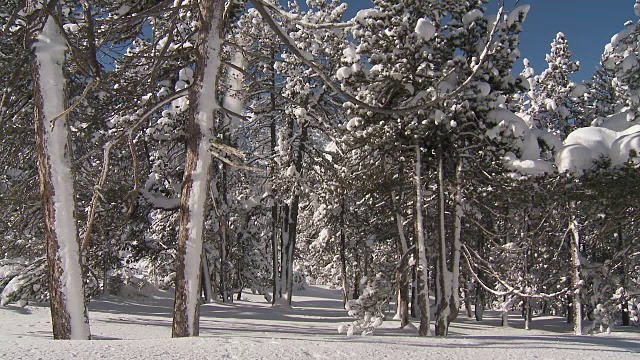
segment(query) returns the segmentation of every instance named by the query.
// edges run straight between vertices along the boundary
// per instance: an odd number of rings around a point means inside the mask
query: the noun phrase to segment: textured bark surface
[[[53,198],[54,194],[51,178],[51,173],[49,157],[46,152],[44,135],[45,117],[42,110],[42,96],[39,90],[39,76],[37,68],[34,72],[35,129],[38,155],[38,167],[40,182],[40,188],[42,208],[44,212],[44,236],[46,244],[47,262],[51,315],[54,339],[69,339],[71,331],[70,318],[64,306],[65,302],[61,281],[62,271],[60,259],[58,255],[59,246],[55,231],[55,214]]]
[[[415,222],[416,242],[416,246],[418,254],[417,261],[417,277],[418,303],[420,310],[420,317],[419,336],[426,336],[431,335],[430,322],[429,285],[427,254],[424,232],[423,206],[423,194],[422,190],[421,173],[422,163],[420,146],[416,145],[415,148],[416,153],[415,168],[416,207],[415,210],[416,217]]]
[[[208,99],[201,99],[206,67],[210,61],[219,61],[219,59],[209,59],[210,49],[218,47],[217,55],[220,56],[220,43],[209,44],[209,36],[215,32],[222,33],[222,19],[224,7],[224,0],[201,0],[199,4],[201,18],[199,35],[202,40],[198,47],[198,59],[196,63],[193,89],[189,92],[189,135],[187,145],[187,152],[180,207],[180,228],[178,236],[176,259],[175,298],[172,331],[172,337],[199,336],[199,302],[195,302],[195,308],[189,307],[190,296],[198,296],[190,292],[187,275],[187,266],[192,264],[187,264],[187,250],[191,247],[190,251],[201,252],[197,257],[201,263],[202,248],[192,244],[191,233],[196,226],[204,227],[203,223],[196,224],[192,218],[190,206],[192,200],[194,187],[194,175],[201,157],[200,150],[201,142],[209,140],[204,138],[203,130],[198,117],[204,115],[200,113],[200,101],[206,102],[215,101],[215,93],[207,94],[214,98]],[[208,71],[219,72],[219,66]],[[206,169],[208,179],[210,179],[210,169]],[[201,271],[198,271],[198,280],[201,280]],[[196,269],[202,268],[200,262]],[[209,117],[214,114],[204,114]],[[204,208],[205,200],[201,204]],[[212,87],[216,84],[207,84]],[[206,198],[207,191],[203,194]]]
[[[580,244],[580,235],[577,223],[574,218],[571,222],[569,226],[572,235],[571,240],[572,268],[571,281],[573,293],[572,301],[573,315],[572,319],[574,332],[577,335],[582,335],[582,308],[581,293],[582,283],[580,273],[581,275]]]
[[[65,286],[78,286],[83,288],[83,283],[72,284],[62,281],[64,270],[60,253],[60,246],[56,231],[56,216],[62,216],[56,213],[55,194],[51,170],[52,162],[51,155],[47,146],[48,140],[48,134],[46,127],[52,127],[51,121],[47,119],[44,110],[44,100],[41,88],[40,67],[37,61],[33,73],[34,110],[35,126],[38,160],[38,169],[40,184],[41,203],[44,214],[44,237],[46,245],[46,252],[51,316],[54,339],[72,339],[71,321],[65,296]],[[66,126],[67,115],[56,121],[56,126]],[[81,267],[79,252],[76,257],[77,263],[65,265]],[[83,311],[84,321],[88,326],[86,306]],[[75,241],[80,242],[76,232]],[[57,84],[65,88],[67,84]],[[75,217],[73,213],[65,215]],[[89,338],[87,329],[87,338]]]

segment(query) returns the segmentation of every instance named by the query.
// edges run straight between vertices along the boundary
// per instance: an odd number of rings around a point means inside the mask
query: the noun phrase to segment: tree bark
[[[627,288],[627,278],[629,273],[628,266],[628,257],[623,253],[622,260],[623,265],[622,270],[621,285],[623,289],[621,296],[621,310],[622,326],[630,326],[631,322],[629,310],[629,306],[628,297],[626,296]],[[626,248],[626,240],[621,225],[618,229],[619,253]]]
[[[575,335],[582,335],[582,311],[581,290],[582,286],[581,273],[580,244],[580,235],[576,219],[573,217],[569,225],[571,233],[571,245],[572,267],[571,281],[573,294],[573,327]]]
[[[342,293],[343,307],[346,306],[348,299],[348,293],[349,289],[348,285],[346,259],[346,247],[345,224],[345,200],[343,194],[341,201],[340,226],[340,249],[341,273]]]
[[[395,319],[399,319],[401,323],[400,327],[403,328],[409,323],[409,271],[411,271],[410,260],[411,256],[404,228],[404,220],[394,190],[391,193],[391,201],[395,214],[396,225],[398,233],[397,250],[400,260],[396,273],[397,285],[397,307]],[[398,178],[402,178],[402,168],[400,166]],[[401,195],[400,202],[402,197]]]
[[[277,239],[278,223],[278,206],[274,198],[271,208],[271,215],[272,231],[271,235],[272,255],[273,288],[272,305],[274,305],[280,291],[278,259],[278,243]],[[275,96],[276,92],[275,73],[275,54],[272,53],[272,58],[273,60],[271,64],[272,75],[271,82],[272,90],[270,94],[270,108],[272,119],[270,125],[270,144],[272,157],[275,158],[276,152],[277,140],[275,115],[276,107],[276,100]],[[270,175],[273,176],[274,170],[274,165],[269,169],[271,173]]]
[[[89,324],[85,301],[79,239],[76,226],[73,179],[67,145],[68,137],[68,115],[59,116],[65,111],[67,84],[64,74],[64,66],[67,49],[65,41],[53,19],[49,17],[35,45],[36,61],[33,77],[35,127],[38,157],[38,166],[42,207],[44,214],[44,236],[46,244],[50,305],[54,339],[90,339]]]
[[[189,94],[189,134],[187,142],[187,154],[182,189],[180,209],[180,227],[177,244],[174,314],[172,328],[172,337],[199,336],[199,299],[201,258],[203,239],[205,211],[212,160],[212,156],[208,151],[212,137],[212,131],[214,124],[214,114],[219,107],[215,99],[221,60],[223,17],[225,1],[221,0],[202,0],[199,4],[201,17],[199,37],[202,41],[198,46],[198,58],[196,64],[194,84]]]
[[[420,319],[419,336],[427,336],[431,335],[430,320],[429,285],[428,268],[426,246],[424,235],[424,224],[422,204],[423,196],[421,178],[421,150],[419,145],[415,145],[415,150],[416,154],[415,167],[416,206],[415,210],[416,218],[416,246],[418,251],[417,268],[418,302],[420,310]]]

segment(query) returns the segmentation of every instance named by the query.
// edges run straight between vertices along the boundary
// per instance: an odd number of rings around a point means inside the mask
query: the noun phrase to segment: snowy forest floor
[[[348,337],[337,333],[338,325],[350,322],[340,300],[340,291],[318,286],[311,286],[294,294],[294,308],[272,307],[260,296],[245,293],[242,300],[230,304],[216,303],[201,306],[200,338],[170,339],[174,294],[158,290],[126,296],[103,296],[91,302],[89,308],[93,341],[52,341],[49,308],[44,305],[10,306],[0,307],[0,359],[149,359],[162,358],[185,359],[453,359],[636,359],[640,358],[640,331],[636,328],[618,328],[614,333],[579,337],[573,336],[563,317],[534,317],[531,331],[523,330],[523,319],[515,313],[510,317],[510,328],[500,327],[499,312],[485,311],[485,321],[480,322],[461,316],[451,325],[449,338],[419,338],[413,325],[400,331],[398,321],[388,320],[371,336],[364,337],[358,336]]]

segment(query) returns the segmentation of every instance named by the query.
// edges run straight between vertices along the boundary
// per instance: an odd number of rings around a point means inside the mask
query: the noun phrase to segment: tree
[[[201,262],[205,205],[209,186],[212,157],[208,150],[213,139],[214,116],[217,112],[216,94],[221,61],[224,2],[220,0],[209,0],[200,4],[201,18],[200,38],[201,42],[198,46],[198,56],[194,78],[194,83],[189,100],[189,133],[187,143],[187,155],[180,206],[180,230],[178,236],[178,243],[176,263],[176,293],[172,337],[198,336],[199,330],[199,299],[201,275]]]
[[[54,339],[88,339],[90,335],[85,300],[78,233],[76,227],[73,179],[67,144],[68,138],[66,104],[66,80],[64,70],[67,49],[65,41],[53,16],[49,16],[35,44],[36,63],[34,73],[34,92],[36,127],[36,136],[38,147],[38,165],[40,177],[40,187],[45,223],[44,235],[47,243],[47,255],[50,302]]]

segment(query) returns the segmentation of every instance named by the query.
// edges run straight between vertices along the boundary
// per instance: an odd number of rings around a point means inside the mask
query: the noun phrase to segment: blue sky
[[[563,32],[567,37],[574,60],[579,60],[581,64],[581,70],[574,78],[574,82],[590,78],[595,68],[598,64],[605,45],[610,41],[611,37],[624,28],[624,23],[629,20],[637,21],[633,7],[636,0],[520,0],[520,4],[531,4],[531,9],[523,27],[523,32],[520,36],[520,49],[522,56],[528,58],[537,74],[546,68],[545,55],[550,49],[550,44],[558,32]],[[372,7],[370,0],[342,0],[348,4],[350,9],[347,16],[353,16],[359,9]],[[497,0],[491,0],[489,6],[489,12],[497,13]],[[506,0],[505,10],[512,9],[517,0]],[[522,58],[516,62],[515,68],[518,73],[522,67]]]

